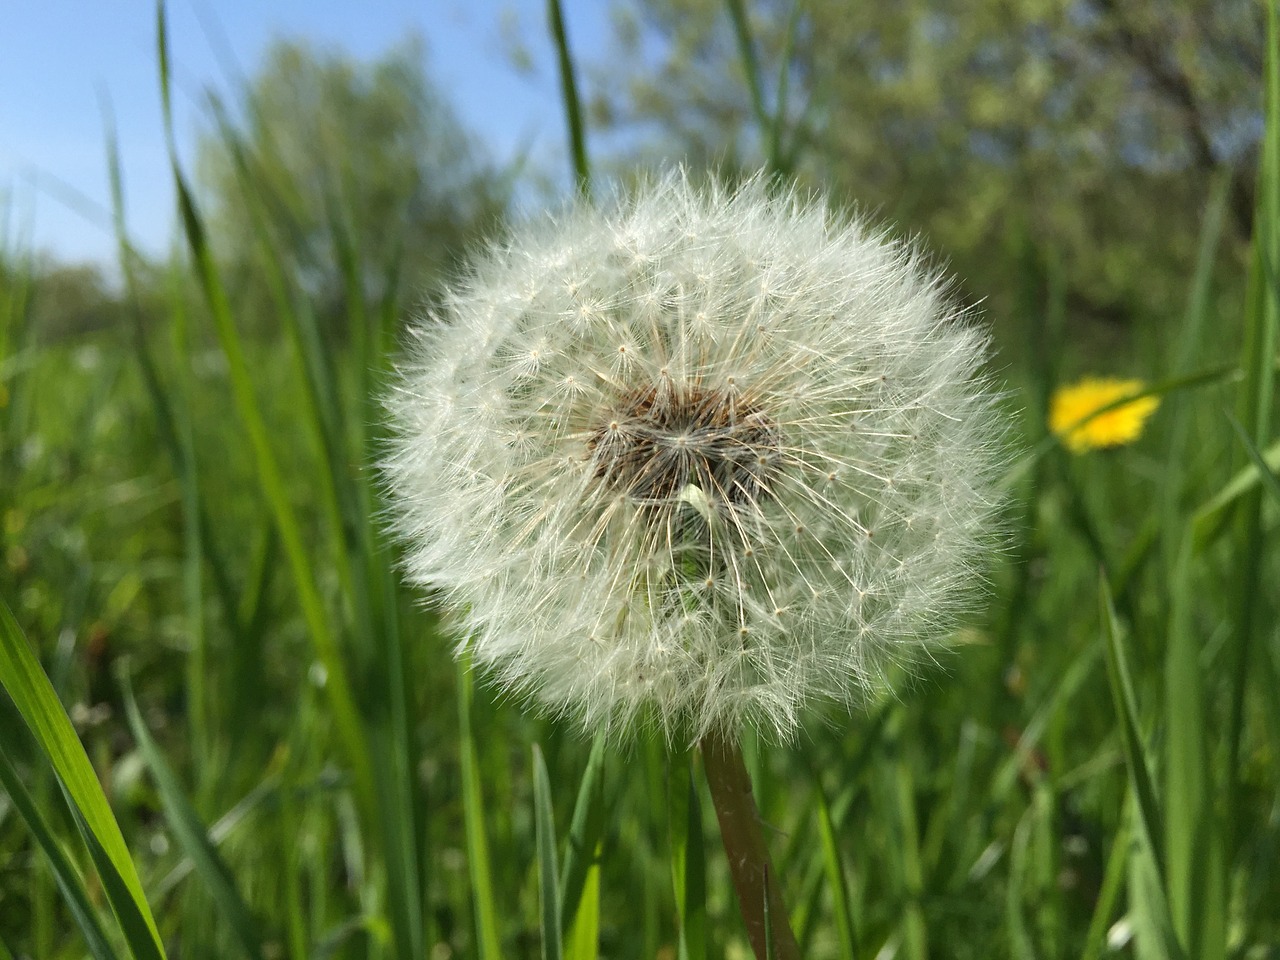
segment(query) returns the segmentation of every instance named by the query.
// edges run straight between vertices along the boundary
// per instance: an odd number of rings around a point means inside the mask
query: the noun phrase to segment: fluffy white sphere
[[[789,193],[773,197],[760,179],[731,192],[673,176],[600,207],[584,204],[539,222],[524,223],[482,255],[417,333],[389,404],[396,434],[385,468],[412,579],[435,588],[456,612],[472,658],[508,688],[611,734],[648,722],[680,741],[750,722],[781,738],[794,734],[802,707],[815,700],[856,701],[881,679],[888,663],[915,660],[942,636],[971,594],[991,538],[999,429],[990,390],[979,373],[986,340],[959,316],[918,251]]]

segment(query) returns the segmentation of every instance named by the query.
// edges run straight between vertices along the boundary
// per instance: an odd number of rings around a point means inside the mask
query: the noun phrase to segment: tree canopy
[[[211,211],[211,233],[220,256],[240,269],[244,282],[253,285],[259,239],[265,239],[284,256],[298,283],[325,311],[328,322],[341,325],[354,271],[369,303],[394,293],[389,284],[413,291],[429,286],[465,248],[467,240],[502,208],[496,178],[449,105],[437,93],[425,75],[422,43],[412,39],[374,62],[360,63],[341,53],[317,49],[299,41],[279,41],[233,107],[213,101],[214,123],[199,141],[199,174]]]
[[[1112,0],[912,0],[899,4],[852,4],[836,0],[766,0],[748,5],[752,55],[758,65],[760,97],[751,96],[738,34],[722,0],[639,0],[625,9],[607,68],[598,68],[597,119],[613,126],[660,130],[663,152],[747,170],[760,164],[771,146],[760,121],[780,115],[778,165],[912,231],[920,230],[967,277],[973,298],[997,298],[1009,287],[1023,238],[1060,267],[1075,316],[1113,321],[1176,310],[1196,248],[1204,204],[1215,177],[1229,177],[1229,235],[1242,243],[1250,234],[1254,165],[1261,128],[1262,7],[1251,0],[1119,3]]]

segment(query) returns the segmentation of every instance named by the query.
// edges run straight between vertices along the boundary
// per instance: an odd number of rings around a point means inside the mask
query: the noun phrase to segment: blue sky
[[[109,208],[103,103],[111,103],[123,161],[129,229],[144,251],[163,252],[173,232],[173,204],[164,146],[155,57],[155,9],[152,0],[23,0],[6,5],[5,30],[0,33],[0,241],[48,251],[63,260],[113,260],[115,243],[101,215]],[[427,43],[429,75],[452,102],[466,125],[487,142],[496,161],[502,162],[530,143],[535,157],[564,165],[565,139],[554,60],[545,29],[545,0],[259,0],[168,0],[169,34],[175,84],[175,116],[181,151],[188,162],[201,121],[200,92],[210,86],[229,95],[231,83],[224,65],[229,57],[238,71],[252,76],[268,44],[277,36],[303,37],[368,60],[416,31]],[[597,0],[563,0],[574,51],[598,51],[608,37],[607,6]],[[505,52],[513,37],[532,55],[533,72],[515,70]]]

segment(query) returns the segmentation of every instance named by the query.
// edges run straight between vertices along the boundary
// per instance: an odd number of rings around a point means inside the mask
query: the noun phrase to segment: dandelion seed
[[[618,734],[648,722],[670,738],[689,741],[749,724],[781,739],[793,735],[803,708],[818,701],[857,702],[881,682],[888,665],[923,660],[971,598],[990,544],[1000,434],[992,393],[980,374],[986,340],[947,299],[944,279],[924,267],[919,252],[795,195],[771,196],[762,179],[738,189],[696,188],[677,174],[600,207],[578,205],[553,221],[526,223],[480,258],[413,342],[389,405],[396,434],[384,466],[412,580],[435,588],[453,610],[472,660],[506,686],[594,729]],[[582,303],[591,303],[592,323],[572,322]]]
[[[1145,384],[1138,379],[1086,378],[1074,384],[1060,388],[1053,395],[1050,406],[1049,427],[1073,453],[1082,453],[1094,449],[1123,445],[1134,442],[1141,434],[1146,422],[1159,406],[1159,398],[1152,396],[1142,397],[1101,413],[1097,412],[1124,398],[1143,391]]]

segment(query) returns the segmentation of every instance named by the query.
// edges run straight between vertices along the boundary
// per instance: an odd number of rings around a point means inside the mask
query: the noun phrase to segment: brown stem
[[[750,943],[758,960],[767,960],[769,932],[771,926],[772,956],[780,960],[800,960],[799,948],[788,922],[788,915],[764,837],[759,813],[753,797],[750,779],[737,742],[713,731],[703,738],[700,745],[705,770],[742,915]],[[765,906],[768,901],[767,922]]]

